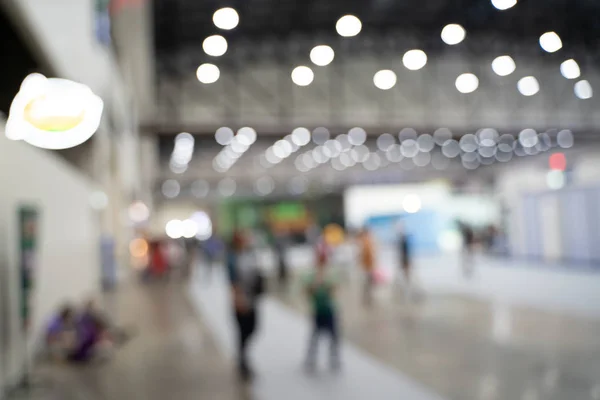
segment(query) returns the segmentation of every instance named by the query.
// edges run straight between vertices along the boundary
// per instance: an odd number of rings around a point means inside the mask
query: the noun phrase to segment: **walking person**
[[[473,275],[475,266],[474,261],[475,235],[473,229],[468,225],[464,223],[460,223],[460,228],[463,240],[462,262],[463,274],[466,278],[470,279]]]
[[[313,315],[313,330],[310,339],[306,363],[306,367],[309,372],[315,371],[316,363],[316,359],[318,340],[322,333],[328,334],[330,338],[330,361],[332,369],[337,370],[340,368],[339,346],[339,336],[337,311],[334,302],[334,294],[336,287],[336,280],[334,276],[333,271],[327,264],[325,257],[319,257],[315,270],[311,272],[307,278],[306,285],[306,289],[311,303]]]
[[[227,266],[230,280],[232,300],[236,324],[238,332],[238,370],[241,380],[248,381],[255,375],[248,358],[248,345],[256,330],[258,318],[258,298],[264,290],[264,280],[259,270],[257,255],[250,244],[247,236],[240,232],[236,232],[233,237],[228,256]]]
[[[365,227],[359,235],[360,259],[361,265],[363,269],[365,277],[364,278],[363,301],[366,306],[370,306],[372,303],[374,280],[375,258],[373,241],[370,233]]]
[[[412,288],[411,283],[412,256],[410,243],[410,239],[403,224],[400,224],[398,230],[398,248],[400,265],[404,278],[406,293],[407,297],[409,297]]]

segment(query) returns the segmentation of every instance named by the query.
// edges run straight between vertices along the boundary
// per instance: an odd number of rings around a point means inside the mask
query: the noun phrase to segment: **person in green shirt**
[[[336,286],[336,279],[333,270],[327,267],[326,259],[320,259],[315,270],[308,275],[306,281],[306,290],[312,305],[314,326],[310,339],[306,364],[307,369],[311,371],[315,369],[318,340],[321,333],[327,333],[330,337],[330,345],[331,367],[338,370],[340,366],[339,353],[339,335],[337,323],[337,314],[334,299],[334,294]]]

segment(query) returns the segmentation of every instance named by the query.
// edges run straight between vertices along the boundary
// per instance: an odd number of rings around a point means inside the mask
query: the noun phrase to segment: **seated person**
[[[68,358],[71,353],[76,349],[78,340],[77,327],[74,309],[69,305],[64,305],[57,315],[50,321],[46,333],[46,345],[52,357],[61,359]]]

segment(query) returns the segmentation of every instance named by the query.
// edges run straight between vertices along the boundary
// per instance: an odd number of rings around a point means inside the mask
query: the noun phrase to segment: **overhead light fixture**
[[[225,30],[231,30],[235,28],[239,23],[239,16],[236,10],[229,7],[218,9],[213,15],[213,23],[219,28]]]
[[[230,144],[234,137],[234,133],[232,129],[228,127],[220,127],[215,133],[215,139],[218,144],[225,146]]]
[[[425,52],[421,50],[417,49],[413,49],[406,52],[403,57],[403,63],[406,68],[414,71],[419,70],[424,67],[427,63],[427,56]]]
[[[218,57],[223,55],[226,53],[228,46],[226,39],[220,35],[214,35],[208,37],[204,40],[202,45],[203,49],[206,54],[214,57]]]
[[[305,128],[301,127],[294,129],[291,135],[293,143],[297,145],[298,146],[304,146],[310,143],[311,135],[309,130]]]
[[[513,7],[517,4],[517,0],[491,0],[492,5],[497,9],[503,11],[509,9]]]
[[[336,24],[336,29],[339,35],[345,37],[351,37],[355,36],[359,34],[362,28],[362,24],[359,18],[353,15],[345,15],[338,20]]]
[[[316,65],[321,66],[327,66],[333,61],[335,54],[333,50],[330,46],[324,45],[320,45],[313,48],[310,53],[310,58],[312,62]]]
[[[376,87],[382,90],[388,90],[392,88],[396,85],[397,80],[397,76],[393,71],[389,70],[379,70],[374,76],[373,80]]]
[[[257,138],[257,134],[255,130],[253,128],[249,127],[243,127],[239,129],[237,133],[236,138],[238,142],[245,146],[249,146],[256,142]]]
[[[416,213],[420,211],[422,207],[422,202],[419,196],[415,194],[407,194],[403,200],[402,202],[402,206],[405,212],[412,214]]]
[[[357,146],[363,145],[366,141],[367,137],[367,133],[364,129],[359,127],[355,127],[355,128],[350,129],[348,133],[349,140],[352,145]]]
[[[517,87],[519,91],[522,95],[527,97],[532,96],[538,93],[540,89],[539,83],[535,77],[531,76],[526,77],[522,78],[518,81]]]
[[[471,73],[466,73],[461,75],[455,80],[455,85],[458,91],[464,94],[471,93],[478,89],[479,83],[478,77]]]
[[[193,182],[191,186],[191,191],[194,196],[198,198],[203,198],[207,196],[210,190],[210,186],[209,186],[208,182],[207,182],[203,180],[200,180]]]
[[[235,194],[237,187],[236,181],[230,178],[223,178],[218,184],[218,190],[221,195],[225,197],[229,197]]]
[[[569,130],[562,130],[558,133],[557,138],[557,143],[559,147],[566,149],[573,147],[574,143],[574,138],[573,133]]]
[[[307,86],[312,83],[314,79],[314,75],[313,70],[306,66],[297,66],[292,72],[291,76],[292,80],[296,85],[301,86]]]
[[[22,83],[19,91],[12,102],[5,130],[6,137],[12,140],[22,140],[35,147],[56,150],[75,147],[85,142],[94,135],[100,125],[103,109],[103,101],[87,86],[70,80],[55,78],[48,78],[38,73],[27,76]]]
[[[556,32],[547,32],[541,35],[539,39],[539,43],[543,50],[550,53],[554,53],[562,48],[562,43],[561,39]]]
[[[176,180],[170,179],[165,181],[162,185],[162,192],[165,197],[172,199],[178,196],[180,192],[180,185]]]
[[[503,55],[505,56],[500,56],[494,59],[492,63],[492,70],[498,75],[503,77],[512,74],[516,69],[516,65],[513,59],[507,55]]]
[[[584,99],[589,99],[593,97],[593,90],[591,84],[586,80],[581,80],[574,85],[574,91],[576,96],[581,99],[586,100]]]
[[[313,130],[313,133],[312,138],[314,143],[318,145],[323,145],[330,137],[330,132],[327,128],[323,127],[318,127]]]
[[[577,62],[573,59],[569,59],[561,63],[560,70],[561,74],[567,79],[574,79],[579,78],[581,74],[579,66]]]
[[[183,221],[174,219],[175,220],[171,220],[166,224],[165,229],[165,233],[172,239],[178,239],[182,237],[183,237]]]
[[[202,83],[207,84],[211,84],[215,82],[219,79],[220,75],[220,71],[218,67],[213,64],[206,63],[199,66],[196,73],[197,79]]]
[[[273,192],[275,187],[275,184],[274,179],[268,176],[264,176],[256,180],[255,184],[254,189],[256,193],[257,194],[261,196],[265,196]]]
[[[444,42],[449,45],[455,45],[461,43],[465,39],[466,35],[466,31],[461,25],[457,24],[449,24],[444,27],[441,33],[441,37]]]

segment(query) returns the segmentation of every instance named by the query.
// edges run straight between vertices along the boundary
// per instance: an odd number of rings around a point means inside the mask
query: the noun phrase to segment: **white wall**
[[[0,172],[0,186],[2,190],[0,201],[1,256],[6,256],[8,282],[2,282],[1,291],[8,290],[9,310],[8,349],[0,349],[0,363],[5,362],[0,371],[4,371],[5,382],[13,382],[19,376],[23,363],[22,338],[20,333],[19,282],[19,245],[17,211],[20,204],[30,204],[38,207],[40,216],[37,269],[35,279],[36,287],[33,306],[32,332],[41,333],[46,321],[64,301],[79,301],[98,292],[100,280],[99,229],[98,217],[89,206],[89,197],[92,190],[90,183],[68,164],[50,152],[37,149],[22,142],[15,142],[7,140],[0,128],[0,158],[4,164]],[[0,326],[6,322],[0,320]]]

